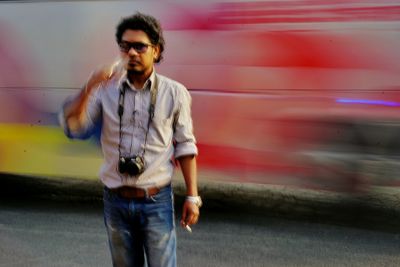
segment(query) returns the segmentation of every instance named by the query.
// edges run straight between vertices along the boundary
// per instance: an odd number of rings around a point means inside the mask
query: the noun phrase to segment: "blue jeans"
[[[174,214],[173,195],[171,186],[167,186],[154,196],[148,198],[131,200],[125,199],[105,188],[103,197],[104,205],[104,220],[107,231],[112,260],[114,267],[143,267],[147,261],[148,267],[176,267],[176,238]]]

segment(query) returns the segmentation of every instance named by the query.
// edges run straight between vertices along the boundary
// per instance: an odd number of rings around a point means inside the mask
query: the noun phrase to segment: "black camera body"
[[[131,176],[135,176],[140,174],[144,172],[145,166],[143,158],[139,156],[132,156],[130,157],[120,157],[118,164],[118,169],[121,174],[125,174],[126,173],[130,175]]]

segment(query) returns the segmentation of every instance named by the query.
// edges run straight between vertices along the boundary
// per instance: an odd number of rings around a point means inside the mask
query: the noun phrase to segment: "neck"
[[[127,73],[127,77],[130,83],[134,85],[136,89],[137,88],[139,89],[143,88],[144,85],[147,80],[148,80],[152,73],[152,68],[150,71],[144,72],[128,71]]]

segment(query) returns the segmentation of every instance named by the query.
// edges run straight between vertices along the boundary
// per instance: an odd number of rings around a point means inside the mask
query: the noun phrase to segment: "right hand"
[[[121,75],[123,71],[123,68],[121,60],[118,60],[108,65],[104,65],[100,66],[93,71],[89,77],[87,82],[85,86],[85,91],[88,95],[93,89],[98,87],[98,85],[104,81],[108,80],[117,75]]]

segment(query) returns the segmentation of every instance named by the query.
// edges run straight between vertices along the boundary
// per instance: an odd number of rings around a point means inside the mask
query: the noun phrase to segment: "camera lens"
[[[139,169],[139,167],[135,161],[135,160],[136,159],[132,158],[127,162],[126,166],[127,164],[127,173],[132,176],[139,174],[140,167]]]
[[[144,166],[142,158],[138,157],[139,156],[136,156],[132,157],[121,157],[118,164],[118,169],[121,174],[127,173],[131,176],[135,176],[142,173],[144,170]]]
[[[125,158],[121,157],[118,163],[118,168],[119,172],[123,174],[124,173],[127,171],[126,168],[126,163]]]

